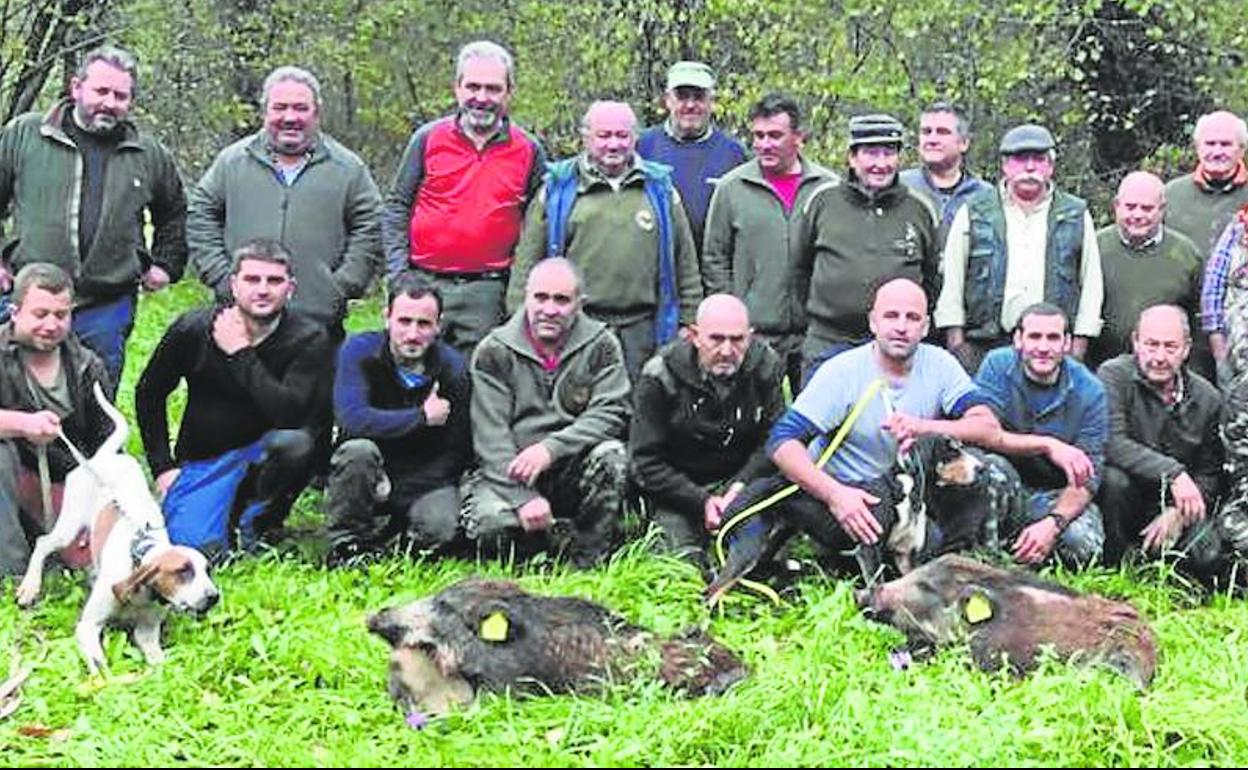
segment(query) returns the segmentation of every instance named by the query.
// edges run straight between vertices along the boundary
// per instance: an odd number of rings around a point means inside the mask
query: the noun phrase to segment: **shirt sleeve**
[[[1225,305],[1226,286],[1229,275],[1234,245],[1242,239],[1244,232],[1243,224],[1232,222],[1222,233],[1206,266],[1200,300],[1202,329],[1207,332],[1226,332]]]
[[[959,207],[950,225],[945,242],[941,268],[943,281],[934,314],[936,328],[961,327],[965,325],[965,309],[964,296],[970,233],[968,209],[965,204]]]
[[[1104,296],[1104,288],[1100,254],[1095,227],[1089,212],[1085,211],[1083,225],[1083,239],[1080,281],[1081,290],[1076,312],[1073,330],[1074,335],[1090,338],[1099,337],[1102,327],[1102,308]]]

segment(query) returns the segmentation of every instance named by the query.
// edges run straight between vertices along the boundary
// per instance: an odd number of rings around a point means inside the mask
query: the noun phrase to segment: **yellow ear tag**
[[[977,624],[983,622],[992,618],[993,614],[992,606],[987,597],[982,594],[977,593],[970,596],[966,601],[964,608],[964,615],[967,621],[971,624]]]
[[[509,625],[508,617],[501,611],[496,611],[485,618],[480,625],[479,635],[483,640],[491,642],[502,642],[506,641]]]

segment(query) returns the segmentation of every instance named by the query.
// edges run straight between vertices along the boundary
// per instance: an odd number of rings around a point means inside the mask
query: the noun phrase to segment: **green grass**
[[[603,568],[582,574],[546,563],[512,573],[500,564],[391,558],[357,568],[327,571],[315,562],[319,496],[309,493],[299,503],[295,524],[302,535],[287,552],[234,562],[216,573],[224,601],[201,621],[174,615],[166,625],[167,664],[149,669],[120,631],[106,637],[112,680],[88,682],[71,633],[85,593],[81,575],[53,573],[36,610],[17,612],[10,584],[0,584],[0,675],[7,664],[33,666],[19,710],[0,722],[0,763],[13,766],[114,765],[446,766],[483,765],[564,766],[622,765],[789,766],[883,765],[1242,766],[1248,758],[1248,608],[1222,595],[1202,602],[1164,569],[1057,576],[1080,588],[1128,597],[1152,619],[1163,651],[1157,681],[1143,694],[1112,672],[1048,663],[1027,680],[982,673],[968,666],[966,651],[953,649],[903,673],[891,669],[886,654],[902,640],[897,633],[865,621],[855,612],[848,584],[814,576],[799,582],[787,606],[777,609],[747,596],[735,597],[723,611],[709,615],[699,602],[701,583],[693,568],[650,554],[644,543],[628,547]],[[531,591],[584,595],[664,634],[701,624],[746,659],[753,675],[724,696],[688,702],[648,682],[619,685],[604,696],[532,698],[486,695],[470,708],[414,732],[390,703],[385,691],[387,646],[364,630],[365,613],[426,594],[469,574],[514,575]],[[174,312],[203,295],[180,286],[177,294],[145,299],[121,396],[128,409],[135,374]],[[376,325],[376,301],[355,315],[352,326]],[[32,725],[57,731],[50,737],[26,737]]]

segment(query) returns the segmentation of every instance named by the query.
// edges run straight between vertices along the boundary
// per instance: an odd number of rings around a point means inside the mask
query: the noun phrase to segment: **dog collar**
[[[153,534],[158,528],[146,525],[137,530],[131,544],[130,551],[132,560],[135,565],[142,563],[143,558],[158,544]]]

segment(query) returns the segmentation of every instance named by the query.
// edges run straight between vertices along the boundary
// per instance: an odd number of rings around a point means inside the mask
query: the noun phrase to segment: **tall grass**
[[[203,620],[172,616],[164,634],[169,661],[150,669],[119,631],[106,636],[112,678],[88,681],[71,632],[86,591],[80,574],[53,573],[40,606],[26,613],[15,609],[11,583],[0,584],[0,661],[33,668],[17,712],[0,722],[0,762],[12,766],[298,765],[303,766],[627,765],[780,766],[892,765],[1242,766],[1248,758],[1248,611],[1239,599],[1199,597],[1162,568],[1057,575],[1064,583],[1130,598],[1152,619],[1163,651],[1157,681],[1144,693],[1113,673],[1049,662],[1026,680],[971,669],[965,650],[947,650],[923,665],[896,672],[886,658],[901,636],[859,617],[847,584],[812,574],[797,583],[784,608],[737,596],[722,612],[708,614],[699,601],[700,578],[691,567],[650,553],[647,543],[632,544],[602,568],[581,574],[547,562],[512,571],[499,563],[430,562],[395,556],[366,565],[330,571],[318,565],[319,496],[309,492],[299,503],[296,540],[285,551],[237,561],[216,572],[224,601]],[[530,590],[591,597],[662,633],[703,625],[746,660],[753,675],[724,696],[693,701],[678,698],[649,681],[619,685],[603,696],[531,698],[487,695],[467,709],[413,731],[385,695],[387,647],[363,627],[367,612],[421,596],[469,574],[514,575]],[[120,399],[128,410],[134,375],[174,312],[203,295],[181,287],[178,294],[145,299]],[[375,301],[352,322],[376,326]]]

